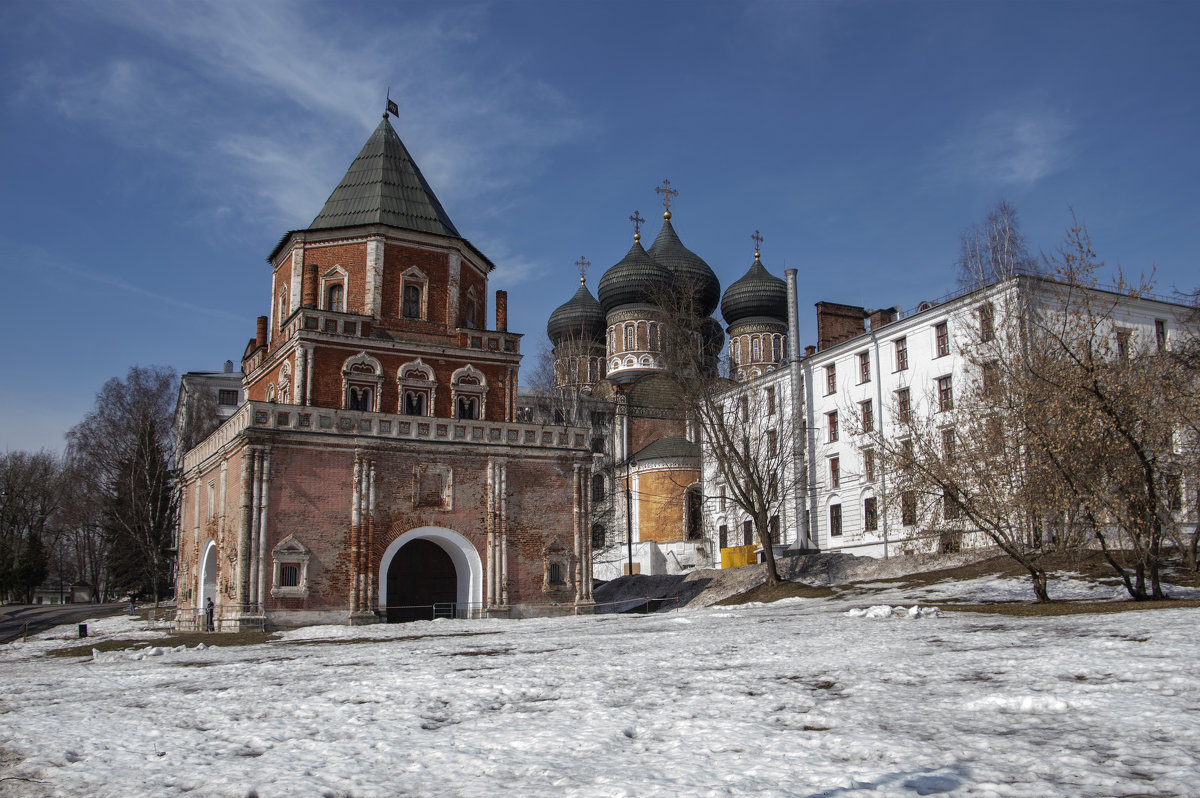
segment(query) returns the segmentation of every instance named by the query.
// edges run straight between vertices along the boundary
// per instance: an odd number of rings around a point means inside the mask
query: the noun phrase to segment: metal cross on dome
[[[586,272],[587,268],[590,267],[591,263],[586,257],[582,256],[574,263],[579,267],[581,283],[585,282]]]
[[[671,197],[679,194],[678,190],[671,188],[669,180],[664,179],[662,186],[655,189],[656,193],[663,193],[664,208],[669,219],[670,209]]]
[[[640,240],[640,224],[645,222],[646,220],[640,216],[640,211],[635,210],[633,215],[629,216],[629,220],[633,222],[635,227],[635,240]]]
[[[760,252],[760,246],[763,238],[757,228],[754,233],[751,237],[755,242],[755,255],[757,259]]]

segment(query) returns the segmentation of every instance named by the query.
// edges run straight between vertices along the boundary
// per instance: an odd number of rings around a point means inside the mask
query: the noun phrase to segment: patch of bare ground
[[[806,598],[825,598],[836,595],[838,591],[831,587],[825,586],[814,586],[792,581],[783,581],[775,585],[761,584],[744,592],[718,600],[713,605],[733,605],[754,602],[771,603],[782,599],[795,597]]]
[[[959,611],[1016,616],[1045,617],[1081,614],[1101,614],[1148,610],[1156,610],[1200,607],[1200,600],[1186,600],[1134,601],[1089,602],[1079,601],[1053,601],[1046,603],[997,603],[975,604],[953,604],[951,608],[955,613]]]
[[[278,639],[277,634],[254,631],[231,633],[176,633],[152,640],[115,638],[87,643],[72,647],[51,650],[46,652],[46,656],[65,657],[83,657],[90,656],[94,650],[103,652],[152,647],[171,648],[183,645],[193,648],[203,642],[207,646],[234,646],[257,645]]]
[[[907,587],[923,587],[946,581],[961,581],[987,576],[998,576],[1018,578],[1028,578],[1028,571],[1007,555],[996,555],[951,567],[912,573],[897,577],[883,577],[876,579],[857,580],[855,584],[864,588],[870,588],[873,582],[882,581]],[[1049,553],[1042,556],[1037,562],[1049,572],[1072,572],[1092,580],[1107,580],[1117,578],[1115,573],[1098,550],[1079,553]]]
[[[733,605],[755,602],[767,603],[790,597],[823,598],[851,590],[867,594],[877,585],[886,583],[889,587],[918,588],[951,581],[963,581],[989,576],[1028,578],[1028,571],[1006,555],[983,555],[973,559],[954,556],[943,559],[954,566],[902,573],[901,558],[877,562],[879,573],[870,573],[877,568],[859,558],[853,558],[843,565],[840,561],[822,564],[831,575],[839,572],[852,578],[837,583],[840,587],[813,586],[793,581],[785,581],[770,587],[761,582],[740,592],[720,598],[714,604]],[[970,603],[952,599],[937,601],[940,606],[950,606],[956,611],[1024,616],[1055,616],[1092,613],[1110,613],[1145,610],[1200,607],[1200,600],[1124,601],[1056,601],[1038,604],[1031,597],[1029,601],[1017,602]],[[1038,561],[1049,573],[1070,572],[1086,579],[1119,586],[1120,582],[1114,570],[1099,550],[1067,553],[1047,553]],[[1197,573],[1179,568],[1164,569],[1164,581],[1177,585],[1198,586]],[[912,558],[910,565],[927,567],[937,561],[927,558]],[[1122,551],[1114,554],[1120,563],[1126,556]],[[803,567],[793,567],[788,571],[801,571]]]

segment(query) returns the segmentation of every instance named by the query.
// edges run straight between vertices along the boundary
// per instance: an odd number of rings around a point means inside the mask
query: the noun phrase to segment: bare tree
[[[1082,225],[1072,226],[1065,245],[1046,262],[1054,278],[1018,276],[992,292],[978,323],[970,326],[974,339],[959,342],[969,365],[968,385],[954,385],[952,395],[927,397],[922,411],[893,408],[901,422],[890,434],[877,433],[874,442],[902,489],[892,499],[909,518],[920,514],[924,529],[985,536],[1029,570],[1038,601],[1048,600],[1043,560],[1048,551],[1095,541],[1134,599],[1163,598],[1161,567],[1170,541],[1186,553],[1181,475],[1196,472],[1194,433],[1197,414],[1197,368],[1167,346],[1164,326],[1135,328],[1126,313],[1129,303],[1148,293],[1148,281],[1129,282],[1118,272],[1116,290],[1099,290],[1100,262]]]
[[[1030,401],[1040,411],[1030,416],[1030,425],[1048,462],[1052,464],[1079,517],[1083,519],[1134,599],[1165,598],[1160,573],[1168,542],[1182,543],[1182,474],[1195,471],[1195,446],[1181,445],[1188,429],[1196,429],[1198,369],[1169,348],[1164,329],[1136,330],[1123,320],[1122,302],[1147,295],[1153,285],[1145,278],[1130,283],[1118,270],[1115,291],[1097,291],[1103,264],[1096,256],[1086,229],[1077,222],[1069,231],[1066,243],[1050,261],[1056,282],[1043,284],[1044,305],[1030,316],[1027,364]]]
[[[57,541],[58,529],[55,520],[62,499],[63,487],[62,468],[58,456],[44,451],[33,453],[19,451],[0,454],[0,596],[13,596],[29,601],[33,591],[47,577],[48,551]]]
[[[1079,543],[1068,534],[1045,535],[1044,520],[1058,515],[1069,505],[1047,477],[1049,466],[1040,455],[1040,442],[1029,425],[1028,414],[1036,411],[1026,378],[1025,331],[1020,322],[1028,313],[1027,299],[1016,280],[991,295],[985,304],[988,329],[982,336],[977,325],[966,323],[959,326],[971,331],[958,337],[954,347],[966,359],[968,380],[944,378],[921,397],[906,391],[893,396],[889,427],[860,428],[895,488],[888,496],[889,511],[901,515],[902,525],[916,528],[918,536],[936,538],[940,551],[955,551],[965,542],[988,542],[998,547],[1028,572],[1037,602],[1049,601],[1045,555]]]
[[[794,406],[787,381],[765,377],[740,384],[728,378],[728,363],[722,367],[719,354],[725,340],[718,322],[699,313],[698,291],[678,280],[654,298],[657,320],[660,325],[665,379],[669,380],[678,406],[696,432],[705,466],[713,469],[725,490],[725,500],[739,508],[751,522],[767,568],[767,583],[773,585],[781,582],[775,560],[773,536],[785,497],[801,487],[796,456],[802,445],[798,413],[786,409]]]
[[[79,472],[91,497],[103,507],[105,531],[109,538],[107,569],[116,588],[151,593],[156,601],[167,586],[171,570],[171,555],[178,500],[174,485],[175,454],[171,426],[176,377],[172,369],[161,367],[132,367],[124,380],[110,379],[98,393],[95,407],[68,434],[71,459],[82,467]]]
[[[956,264],[959,286],[972,289],[1011,278],[1020,274],[1033,275],[1042,273],[1041,266],[1028,250],[1025,238],[1020,228],[1016,209],[1005,200],[1001,200],[987,215],[983,222],[974,224],[961,235],[961,251]]]

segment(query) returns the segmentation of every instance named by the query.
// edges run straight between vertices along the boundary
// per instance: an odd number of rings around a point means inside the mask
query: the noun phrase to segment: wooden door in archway
[[[434,616],[434,605],[457,602],[457,571],[449,554],[437,543],[424,539],[416,539],[403,545],[393,558],[388,568],[387,581],[387,621],[391,623],[419,620],[431,620]]]

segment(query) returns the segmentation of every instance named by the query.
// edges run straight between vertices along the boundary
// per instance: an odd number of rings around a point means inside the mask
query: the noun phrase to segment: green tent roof
[[[361,150],[308,229],[316,230],[374,224],[382,224],[413,231],[462,238],[399,137],[385,116]]]

